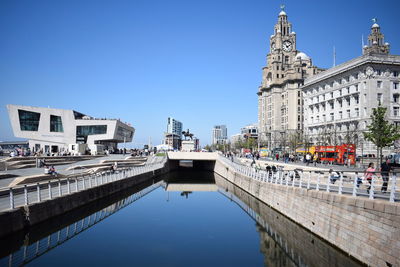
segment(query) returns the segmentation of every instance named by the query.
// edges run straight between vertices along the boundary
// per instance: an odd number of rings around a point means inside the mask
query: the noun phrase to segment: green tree
[[[366,140],[370,141],[376,145],[377,149],[378,164],[381,164],[382,160],[382,149],[385,147],[392,146],[395,140],[400,139],[400,133],[398,128],[394,125],[388,122],[385,117],[387,109],[383,107],[379,106],[373,109],[373,113],[371,116],[372,123],[367,126],[367,131],[363,133]]]

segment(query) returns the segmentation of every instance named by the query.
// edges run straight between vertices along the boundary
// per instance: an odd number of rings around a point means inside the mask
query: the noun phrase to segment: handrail
[[[367,197],[370,199],[383,199],[392,202],[400,201],[400,198],[397,185],[397,177],[399,172],[392,172],[387,175],[385,171],[383,176],[372,175],[371,179],[364,177],[364,172],[358,171],[335,171],[340,175],[333,175],[330,170],[324,171],[319,170],[313,171],[305,171],[300,168],[295,170],[283,170],[278,168],[274,171],[269,171],[233,162],[233,158],[229,159],[222,155],[218,155],[219,159],[224,163],[231,167],[234,171],[252,179],[265,183],[282,185],[287,186],[303,188],[310,190],[323,191],[340,194],[347,194],[356,197]],[[354,173],[351,177],[345,176],[344,173]],[[360,186],[363,184],[367,187],[364,189]],[[376,189],[380,186],[381,192]],[[382,183],[377,178],[382,178]],[[374,172],[380,174],[383,172]]]
[[[163,157],[159,160],[142,166],[138,166],[119,168],[114,171],[110,171],[110,170],[92,174],[84,174],[78,177],[72,178],[65,178],[29,184],[13,187],[0,189],[0,212],[18,207],[40,202],[58,197],[75,193],[84,190],[131,177],[145,173],[153,172],[164,167],[167,161],[167,157]]]

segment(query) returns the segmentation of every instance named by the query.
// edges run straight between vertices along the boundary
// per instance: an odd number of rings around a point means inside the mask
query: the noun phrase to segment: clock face
[[[290,52],[292,49],[292,43],[289,41],[284,41],[282,47],[283,51]]]

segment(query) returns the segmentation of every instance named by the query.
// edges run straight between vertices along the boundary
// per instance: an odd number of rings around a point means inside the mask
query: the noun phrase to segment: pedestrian
[[[374,167],[374,163],[370,162],[372,163],[369,163],[368,167],[364,173],[364,177],[367,181],[369,184],[368,188],[367,189],[367,193],[369,193],[369,190],[370,192],[373,176],[376,170]]]
[[[309,165],[311,158],[311,156],[308,152],[306,155],[306,161],[307,167]]]
[[[275,156],[277,162],[279,159],[279,154],[277,152]]]
[[[355,178],[357,182],[357,188],[359,188],[362,183],[362,179],[359,175],[358,172],[355,172]]]
[[[335,171],[332,170],[334,169],[330,169],[329,172],[330,182],[333,184],[335,184],[336,180],[338,180],[340,177],[339,173]]]
[[[389,174],[391,170],[391,166],[389,164],[389,159],[388,159],[382,163],[381,166],[381,175],[383,180],[383,184],[381,190],[382,193],[386,193],[387,192],[387,188],[389,179]]]

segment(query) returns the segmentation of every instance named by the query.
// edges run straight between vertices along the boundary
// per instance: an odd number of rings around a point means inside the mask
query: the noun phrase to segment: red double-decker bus
[[[342,144],[344,145],[332,146],[315,146],[315,154],[317,154],[319,162],[330,162],[336,164],[347,164],[349,160],[350,161],[350,165],[354,165],[356,161],[355,153],[356,151],[356,146],[353,144]]]

